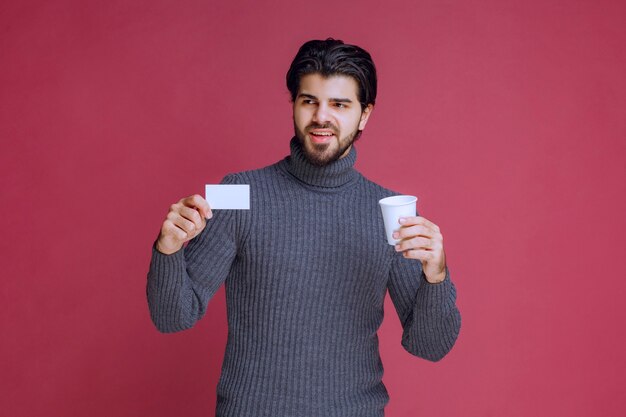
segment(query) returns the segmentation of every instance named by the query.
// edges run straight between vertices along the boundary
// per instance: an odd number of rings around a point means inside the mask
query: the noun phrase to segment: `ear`
[[[374,108],[374,104],[369,104],[362,112],[359,124],[359,130],[364,130],[364,129],[371,114]]]

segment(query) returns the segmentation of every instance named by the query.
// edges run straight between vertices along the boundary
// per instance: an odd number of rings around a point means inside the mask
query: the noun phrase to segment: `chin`
[[[309,161],[313,164],[317,166],[324,166],[329,164],[338,160],[340,156],[337,152],[306,152],[306,156]]]
[[[306,159],[313,165],[321,167],[329,164],[339,159],[341,155],[340,152],[339,140],[336,134],[333,141],[326,143],[314,143],[307,133],[304,133],[296,130],[296,135],[302,146]]]

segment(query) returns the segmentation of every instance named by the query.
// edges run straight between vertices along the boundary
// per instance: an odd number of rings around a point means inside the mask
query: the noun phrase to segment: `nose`
[[[319,124],[323,124],[329,121],[329,111],[327,104],[323,102],[321,102],[317,106],[313,115],[313,121]]]

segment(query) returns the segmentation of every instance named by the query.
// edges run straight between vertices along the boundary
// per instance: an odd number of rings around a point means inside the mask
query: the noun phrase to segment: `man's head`
[[[377,83],[375,66],[369,53],[357,46],[344,44],[342,41],[329,38],[325,41],[317,40],[306,42],[297,53],[286,76],[287,86],[290,92],[293,105],[294,130],[304,149],[308,160],[316,165],[323,166],[346,155],[363,130],[375,103]]]

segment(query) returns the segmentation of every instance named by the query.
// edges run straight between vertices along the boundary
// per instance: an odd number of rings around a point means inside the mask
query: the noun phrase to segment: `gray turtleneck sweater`
[[[216,417],[381,417],[389,398],[382,380],[383,368],[379,353],[377,331],[382,323],[384,298],[388,290],[403,327],[402,346],[412,354],[431,361],[441,360],[450,350],[459,334],[461,319],[455,303],[456,291],[448,272],[443,283],[431,284],[426,281],[419,261],[405,258],[386,242],[378,199],[397,194],[368,180],[355,170],[356,151],[354,145],[347,156],[324,167],[312,166],[304,157],[299,142],[293,137],[290,156],[265,168],[227,175],[222,183],[250,185],[251,210],[215,210],[205,229],[182,250],[167,256],[153,249],[147,284],[147,296],[152,320],[161,332],[174,332],[190,328],[204,315],[208,303],[221,285],[225,283],[228,325],[227,344],[217,391]]]

